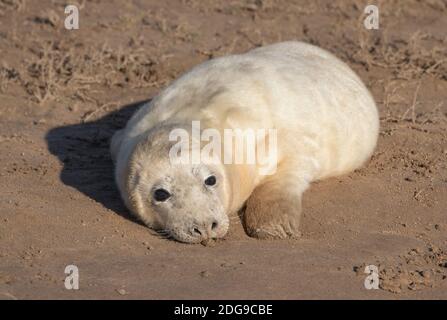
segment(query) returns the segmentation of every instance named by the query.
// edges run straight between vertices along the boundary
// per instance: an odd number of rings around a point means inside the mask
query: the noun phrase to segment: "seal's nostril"
[[[195,228],[194,227],[193,232],[199,235],[202,235],[201,231],[197,228]]]
[[[211,229],[212,227],[212,230],[216,229],[218,226],[218,222],[216,221],[215,220],[212,224]]]

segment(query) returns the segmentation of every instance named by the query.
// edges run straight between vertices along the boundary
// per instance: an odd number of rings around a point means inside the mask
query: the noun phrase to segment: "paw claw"
[[[277,227],[269,228],[257,228],[248,233],[251,236],[260,239],[297,239],[301,237],[301,233],[297,231],[298,232],[294,232],[290,230],[285,231],[283,227],[281,226],[275,226]]]

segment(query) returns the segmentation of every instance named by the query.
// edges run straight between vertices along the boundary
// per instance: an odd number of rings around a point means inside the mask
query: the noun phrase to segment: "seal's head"
[[[221,238],[228,232],[229,220],[227,213],[230,192],[228,188],[229,184],[226,180],[225,168],[222,164],[212,163],[202,163],[194,164],[189,161],[182,163],[173,162],[170,156],[170,152],[175,142],[169,141],[169,132],[173,129],[170,127],[158,127],[140,139],[129,154],[127,164],[121,177],[127,177],[122,180],[121,193],[128,207],[145,223],[152,228],[160,231],[181,242],[196,243],[215,238]]]

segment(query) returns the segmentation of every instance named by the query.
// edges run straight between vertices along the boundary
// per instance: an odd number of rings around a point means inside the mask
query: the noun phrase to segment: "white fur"
[[[135,185],[129,182],[139,174],[136,163],[144,170],[148,171],[147,176],[154,174],[151,161],[144,163],[144,155],[132,158],[138,143],[145,140],[151,131],[171,127],[189,127],[193,120],[200,120],[202,128],[215,128],[221,130],[225,128],[277,128],[278,154],[278,174],[286,174],[302,181],[296,188],[296,192],[301,194],[312,181],[349,172],[361,166],[371,155],[375,147],[378,135],[379,124],[377,108],[368,90],[354,72],[345,64],[331,54],[317,47],[299,42],[285,42],[255,49],[244,54],[217,58],[198,65],[175,81],[149,103],[143,106],[131,119],[124,130],[117,133],[112,142],[112,154],[116,162],[116,179],[123,198],[133,212],[150,226],[157,227],[154,210],[147,207],[144,199],[137,200]],[[257,166],[221,165],[222,178],[226,177],[221,195],[222,207],[226,215],[240,208],[256,187],[267,177],[260,175]],[[166,158],[168,154],[157,154],[147,158]],[[157,171],[171,170],[164,159],[164,168]],[[190,188],[178,180],[175,185]],[[159,222],[157,228],[164,228],[163,223]],[[188,205],[194,207],[196,202]],[[150,149],[144,152],[151,153]]]

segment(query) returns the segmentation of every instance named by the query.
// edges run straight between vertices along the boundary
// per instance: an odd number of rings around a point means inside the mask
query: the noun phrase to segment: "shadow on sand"
[[[124,127],[128,120],[139,106],[148,101],[143,101],[127,105],[94,121],[58,127],[50,130],[46,135],[46,139],[48,146],[50,152],[59,158],[63,165],[60,177],[63,183],[76,189],[109,209],[122,216],[138,223],[140,223],[131,216],[121,199],[114,180],[113,165],[109,150],[110,140],[114,132],[119,129]]]

